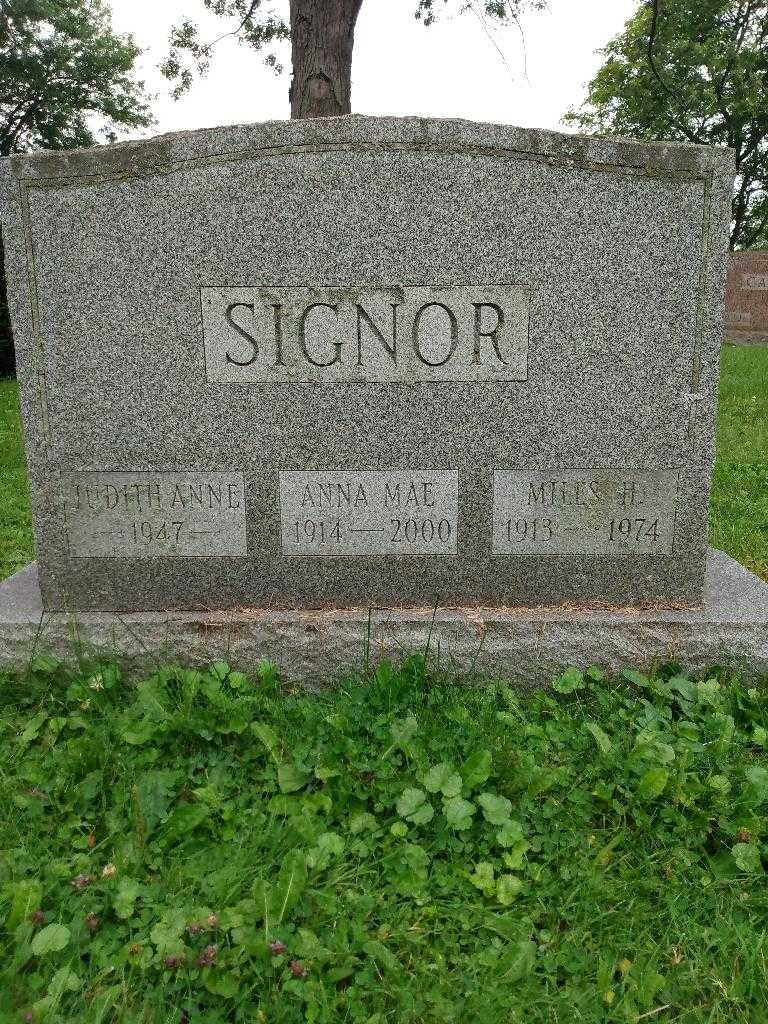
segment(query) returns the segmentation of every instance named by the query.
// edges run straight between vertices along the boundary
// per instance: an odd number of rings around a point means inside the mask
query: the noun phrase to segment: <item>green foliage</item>
[[[0,379],[0,579],[4,578],[34,559],[34,552],[24,447],[20,419],[16,381]]]
[[[624,28],[602,51],[607,60],[589,84],[586,104],[564,118],[589,131],[648,139],[671,139],[733,148],[736,154],[737,188],[733,204],[732,246],[742,248],[768,245],[768,4],[765,0],[644,0]]]
[[[717,448],[711,504],[710,535],[712,544],[728,553],[762,577],[768,579],[768,347],[745,347],[727,346],[723,349],[717,436]]]
[[[119,130],[145,126],[151,123],[141,84],[131,77],[139,51],[130,38],[116,35],[111,28],[109,10],[101,0],[5,0],[0,21],[0,155],[37,148],[62,149],[96,144],[96,131],[111,141]],[[101,123],[96,130],[92,123],[93,117]]]
[[[39,931],[31,941],[30,950],[35,957],[43,957],[49,954],[62,951],[69,943],[71,935],[69,928],[59,924],[50,924]]]
[[[248,678],[220,660],[203,671],[163,666],[134,686],[123,680],[116,664],[83,664],[76,673],[39,654],[25,675],[0,677],[0,1024],[27,1018],[68,1024],[238,1021],[517,1024],[566,1020],[626,1022],[653,1018],[712,1024],[761,1020],[768,1014],[764,877],[768,841],[768,696],[716,675],[694,679],[671,665],[651,677],[634,671],[615,681],[596,671],[566,673],[566,692],[521,695],[498,683],[479,689],[452,686],[416,656],[325,694],[282,696],[272,664]]]

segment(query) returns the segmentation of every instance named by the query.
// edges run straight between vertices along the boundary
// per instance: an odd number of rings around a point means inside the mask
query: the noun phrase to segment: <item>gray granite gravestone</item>
[[[92,150],[15,156],[2,162],[2,217],[11,308],[16,339],[43,605],[47,609],[113,610],[345,607],[363,604],[696,606],[702,603],[732,171],[730,150],[585,138],[463,122],[351,117],[213,129]]]

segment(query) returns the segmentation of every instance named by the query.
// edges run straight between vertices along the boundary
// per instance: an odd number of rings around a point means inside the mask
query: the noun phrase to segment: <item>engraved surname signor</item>
[[[673,548],[678,472],[669,470],[589,469],[495,471],[493,487],[493,530],[492,553],[496,555],[524,555],[571,554],[604,555],[650,554],[671,555]]]
[[[284,471],[279,474],[282,553],[288,555],[333,556],[398,555],[456,555],[457,549],[458,472],[450,470],[395,470],[389,471]]]
[[[245,515],[245,486],[243,474],[238,472],[76,472],[63,475],[61,486],[61,498],[70,555],[74,557],[101,557],[143,559],[160,557],[219,556],[243,556],[247,554]]]
[[[516,284],[442,287],[207,287],[200,289],[207,379],[213,382],[246,383],[361,382],[378,383],[525,381],[528,373],[529,290]]]

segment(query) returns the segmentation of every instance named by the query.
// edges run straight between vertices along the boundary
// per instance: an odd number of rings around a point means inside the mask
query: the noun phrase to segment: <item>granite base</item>
[[[750,680],[768,676],[768,585],[721,551],[709,551],[705,601],[701,609],[546,607],[531,609],[437,608],[367,608],[308,611],[241,609],[223,612],[47,613],[42,608],[34,563],[0,584],[0,667],[24,667],[34,652],[47,652],[73,663],[80,657],[107,656],[120,658],[132,677],[168,659],[198,666],[221,657],[246,670],[265,657],[277,663],[285,680],[317,687],[379,660],[428,649],[449,672],[504,678],[521,687],[545,685],[566,666],[645,667],[672,660],[695,672],[719,665],[734,669]]]

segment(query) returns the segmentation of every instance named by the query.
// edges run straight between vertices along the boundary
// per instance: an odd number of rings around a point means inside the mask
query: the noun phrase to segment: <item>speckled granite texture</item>
[[[0,204],[29,463],[42,597],[46,609],[186,609],[383,604],[532,605],[601,600],[624,605],[648,601],[699,604],[702,596],[732,169],[729,150],[587,138],[458,121],[351,117],[212,129],[86,151],[19,155],[0,162]],[[530,303],[527,380],[354,383],[261,383],[210,380],[206,372],[200,289],[202,288],[522,286]],[[459,472],[458,554],[301,558],[281,554],[278,473],[282,470],[451,470]],[[677,471],[673,553],[491,555],[494,469],[557,473],[558,469]],[[174,525],[158,516],[130,542],[155,544],[155,558],[78,556],[71,548],[61,496],[76,472],[96,472],[244,473],[248,554],[174,557]],[[209,550],[189,542],[179,550]]]
[[[522,687],[545,686],[569,665],[642,668],[673,660],[693,672],[723,666],[739,672],[748,680],[768,677],[768,585],[720,551],[709,551],[703,607],[697,610],[464,608],[352,609],[287,611],[259,610],[228,612],[43,613],[34,564],[0,584],[0,666],[26,666],[33,651],[54,653],[69,663],[80,657],[119,657],[132,678],[151,670],[161,659],[202,666],[222,657],[245,670],[267,657],[278,665],[284,680],[318,687],[386,658],[397,660],[411,652],[428,650],[450,674],[506,679]]]

